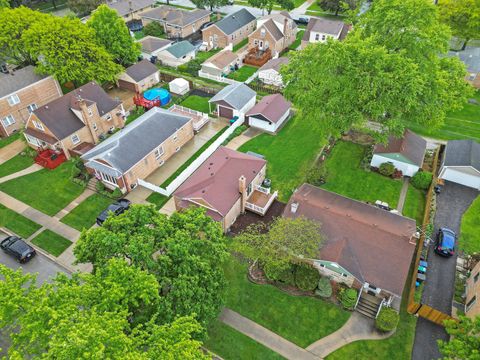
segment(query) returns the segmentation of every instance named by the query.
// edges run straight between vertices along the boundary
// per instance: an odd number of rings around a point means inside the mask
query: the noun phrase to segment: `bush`
[[[432,181],[433,175],[431,172],[423,171],[418,171],[411,179],[411,184],[416,188],[422,190],[427,190],[429,187]]]
[[[295,272],[295,285],[300,289],[306,291],[310,291],[314,290],[317,286],[320,278],[320,275],[317,269],[316,269],[310,265],[306,264],[301,264],[296,267]]]
[[[323,277],[319,280],[318,284],[318,288],[315,292],[315,294],[323,298],[328,298],[332,296],[332,286],[330,281],[327,277]]]
[[[294,270],[292,266],[285,268],[282,266],[278,266],[271,264],[266,264],[263,268],[266,276],[269,280],[281,282],[290,285],[294,285]]]
[[[344,288],[340,290],[339,295],[339,299],[343,307],[348,310],[353,310],[354,307],[356,302],[357,298],[358,295],[356,290],[351,288],[347,288],[347,289]]]
[[[325,184],[327,177],[327,171],[326,167],[322,166],[318,167],[319,166],[313,166],[307,171],[306,178],[306,182],[310,184],[315,186],[319,186]]]
[[[113,192],[111,194],[110,192],[110,197],[115,198],[113,199],[117,199],[120,198],[123,194],[119,188],[115,188]]]
[[[145,35],[148,36],[148,35],[157,37],[161,37],[164,33],[164,28],[160,23],[153,21],[152,22],[146,25],[143,30]]]
[[[232,139],[238,136],[244,132],[248,127],[246,125],[242,125],[237,128],[236,128],[232,134],[228,136],[226,140],[222,143],[223,146],[227,145]]]
[[[95,186],[97,191],[100,192],[104,191],[105,190],[105,186],[101,181],[97,181]]]
[[[390,162],[385,162],[387,163],[382,163],[379,168],[379,173],[385,176],[390,177],[394,174],[395,170],[395,166]]]
[[[392,308],[382,307],[378,316],[376,319],[375,324],[378,330],[385,332],[388,332],[394,330],[397,326],[399,322],[399,314],[394,310]]]

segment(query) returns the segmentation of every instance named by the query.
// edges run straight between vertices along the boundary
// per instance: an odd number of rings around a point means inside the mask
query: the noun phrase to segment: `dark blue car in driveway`
[[[437,235],[437,239],[434,250],[438,254],[445,257],[449,257],[454,255],[455,251],[456,233],[451,230],[447,228],[440,228]]]

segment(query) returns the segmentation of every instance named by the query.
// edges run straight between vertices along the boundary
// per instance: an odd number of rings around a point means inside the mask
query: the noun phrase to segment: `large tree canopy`
[[[391,133],[401,135],[406,122],[413,122],[428,127],[441,126],[448,111],[461,108],[465,103],[472,90],[464,79],[466,74],[465,67],[458,59],[443,57],[448,49],[449,30],[439,22],[435,6],[427,0],[378,0],[373,3],[371,9],[361,16],[353,32],[342,42],[332,41],[322,44],[313,44],[303,51],[291,55],[291,62],[281,70],[287,85],[285,93],[301,110],[303,118],[322,130],[322,136],[335,135],[347,130],[353,125],[365,125],[369,120],[381,124],[384,134]]]
[[[445,359],[450,360],[459,360],[461,359],[476,360],[480,359],[480,316],[478,316],[473,319],[461,316],[459,321],[451,320],[445,321],[446,331],[451,337],[449,342],[439,341],[439,348]]]
[[[140,54],[141,45],[133,39],[123,19],[118,14],[116,10],[110,8],[106,5],[100,5],[91,17],[86,24],[93,29],[100,44],[112,55],[116,62],[126,66],[136,62]]]
[[[293,0],[248,0],[249,5],[253,7],[259,8],[263,10],[267,10],[267,12],[269,15],[272,11],[275,5],[277,5],[283,8],[288,10],[292,10],[294,8],[294,4]]]
[[[193,339],[202,331],[200,325],[191,317],[178,318],[170,324],[160,325],[155,324],[155,317],[141,326],[134,326],[131,321],[132,316],[142,308],[158,301],[158,284],[154,276],[135,267],[129,266],[124,260],[112,259],[101,269],[94,274],[74,274],[71,278],[59,274],[52,284],[47,284],[37,287],[34,276],[21,274],[21,270],[14,271],[0,264],[0,326],[4,334],[10,334],[11,345],[8,351],[9,358],[19,359],[40,357],[50,359],[151,359],[155,358],[180,359],[204,359],[199,342]]]
[[[480,0],[442,0],[438,2],[439,11],[441,20],[451,28],[453,35],[463,40],[464,40],[462,50],[465,48],[469,40],[474,39],[480,39]]]
[[[171,217],[158,213],[154,206],[142,205],[134,205],[124,214],[118,217],[109,218],[101,228],[96,228],[83,232],[74,250],[76,256],[79,262],[91,262],[96,269],[104,266],[112,258],[127,258],[130,263],[154,274],[160,285],[159,318],[161,322],[170,322],[177,316],[195,314],[203,325],[217,316],[222,304],[225,282],[222,264],[228,254],[225,240],[221,227],[204,213],[203,209],[193,208],[181,213],[174,213]]]
[[[87,15],[94,10],[101,4],[105,2],[101,0],[67,0],[67,2],[68,8],[77,14],[81,16]]]
[[[228,5],[228,0],[192,0],[192,1],[197,7],[202,8],[209,8],[212,12],[214,8]]]

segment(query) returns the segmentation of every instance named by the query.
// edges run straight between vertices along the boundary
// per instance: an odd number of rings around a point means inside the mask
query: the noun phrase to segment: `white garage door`
[[[458,171],[451,168],[446,168],[442,176],[443,179],[463,185],[477,189],[480,189],[480,176],[476,176],[464,173],[465,172]]]

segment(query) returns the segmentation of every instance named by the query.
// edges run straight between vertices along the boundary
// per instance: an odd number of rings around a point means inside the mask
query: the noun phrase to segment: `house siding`
[[[248,120],[249,125],[252,127],[258,128],[267,132],[271,133],[275,133],[283,124],[288,118],[290,114],[290,109],[282,115],[278,122],[274,123],[269,123],[268,121],[258,118],[254,116],[250,116]]]
[[[57,81],[52,77],[47,77],[34,84],[26,87],[18,91],[0,99],[0,137],[5,137],[24,128],[27,121],[30,115],[27,108],[31,104],[35,104],[40,107],[62,96],[61,88]],[[7,99],[12,94],[15,94],[19,97],[20,103],[10,106]],[[4,125],[2,120],[9,115],[12,115],[15,120],[14,124],[7,126]]]
[[[465,313],[467,317],[474,318],[480,315],[480,263],[479,261],[472,270],[470,275],[466,282],[466,304],[472,303],[468,308],[465,308]]]
[[[152,87],[160,82],[160,74],[158,70],[157,72],[138,82],[132,79],[129,75],[125,73],[120,76],[118,83],[120,88],[125,88],[128,90],[130,90],[133,84],[135,91],[139,92],[143,92]]]
[[[289,46],[296,40],[296,36],[297,28],[293,24],[293,20],[288,20],[286,32],[283,37],[276,41],[269,32],[263,25],[257,28],[249,37],[248,48],[249,50],[258,46],[260,47],[260,42],[263,42],[261,49],[270,48],[274,57],[278,55]],[[262,36],[262,28],[265,28],[265,36]],[[267,47],[266,42],[269,42]],[[290,23],[293,27],[291,28]]]
[[[250,35],[255,29],[256,24],[256,20],[254,20],[244,26],[233,33],[229,35],[227,35],[216,26],[214,25],[210,26],[206,29],[202,31],[202,36],[203,42],[207,44],[207,50],[210,50],[214,48],[224,48],[231,44],[235,45],[239,43]]]
[[[337,264],[333,262],[321,260],[313,260],[313,266],[319,271],[321,275],[325,276],[338,283],[342,283],[350,287],[352,287],[356,278],[346,270],[341,267]]]
[[[172,55],[172,54],[165,50],[162,51],[158,53],[158,58],[157,60],[161,62],[161,64],[174,67],[184,64],[195,58],[195,52],[191,51],[193,52],[188,53],[185,57],[177,59],[177,58]]]
[[[282,87],[283,85],[283,81],[282,76],[280,73],[273,69],[270,69],[266,70],[262,70],[258,72],[258,76],[259,80],[266,84],[273,85],[278,87]]]
[[[418,172],[419,168],[418,166],[395,160],[391,158],[382,156],[379,154],[374,154],[371,161],[370,165],[374,167],[380,167],[380,165],[387,162],[391,162],[395,167],[396,169],[401,170],[403,175],[412,177],[411,176],[415,175],[416,172]]]

